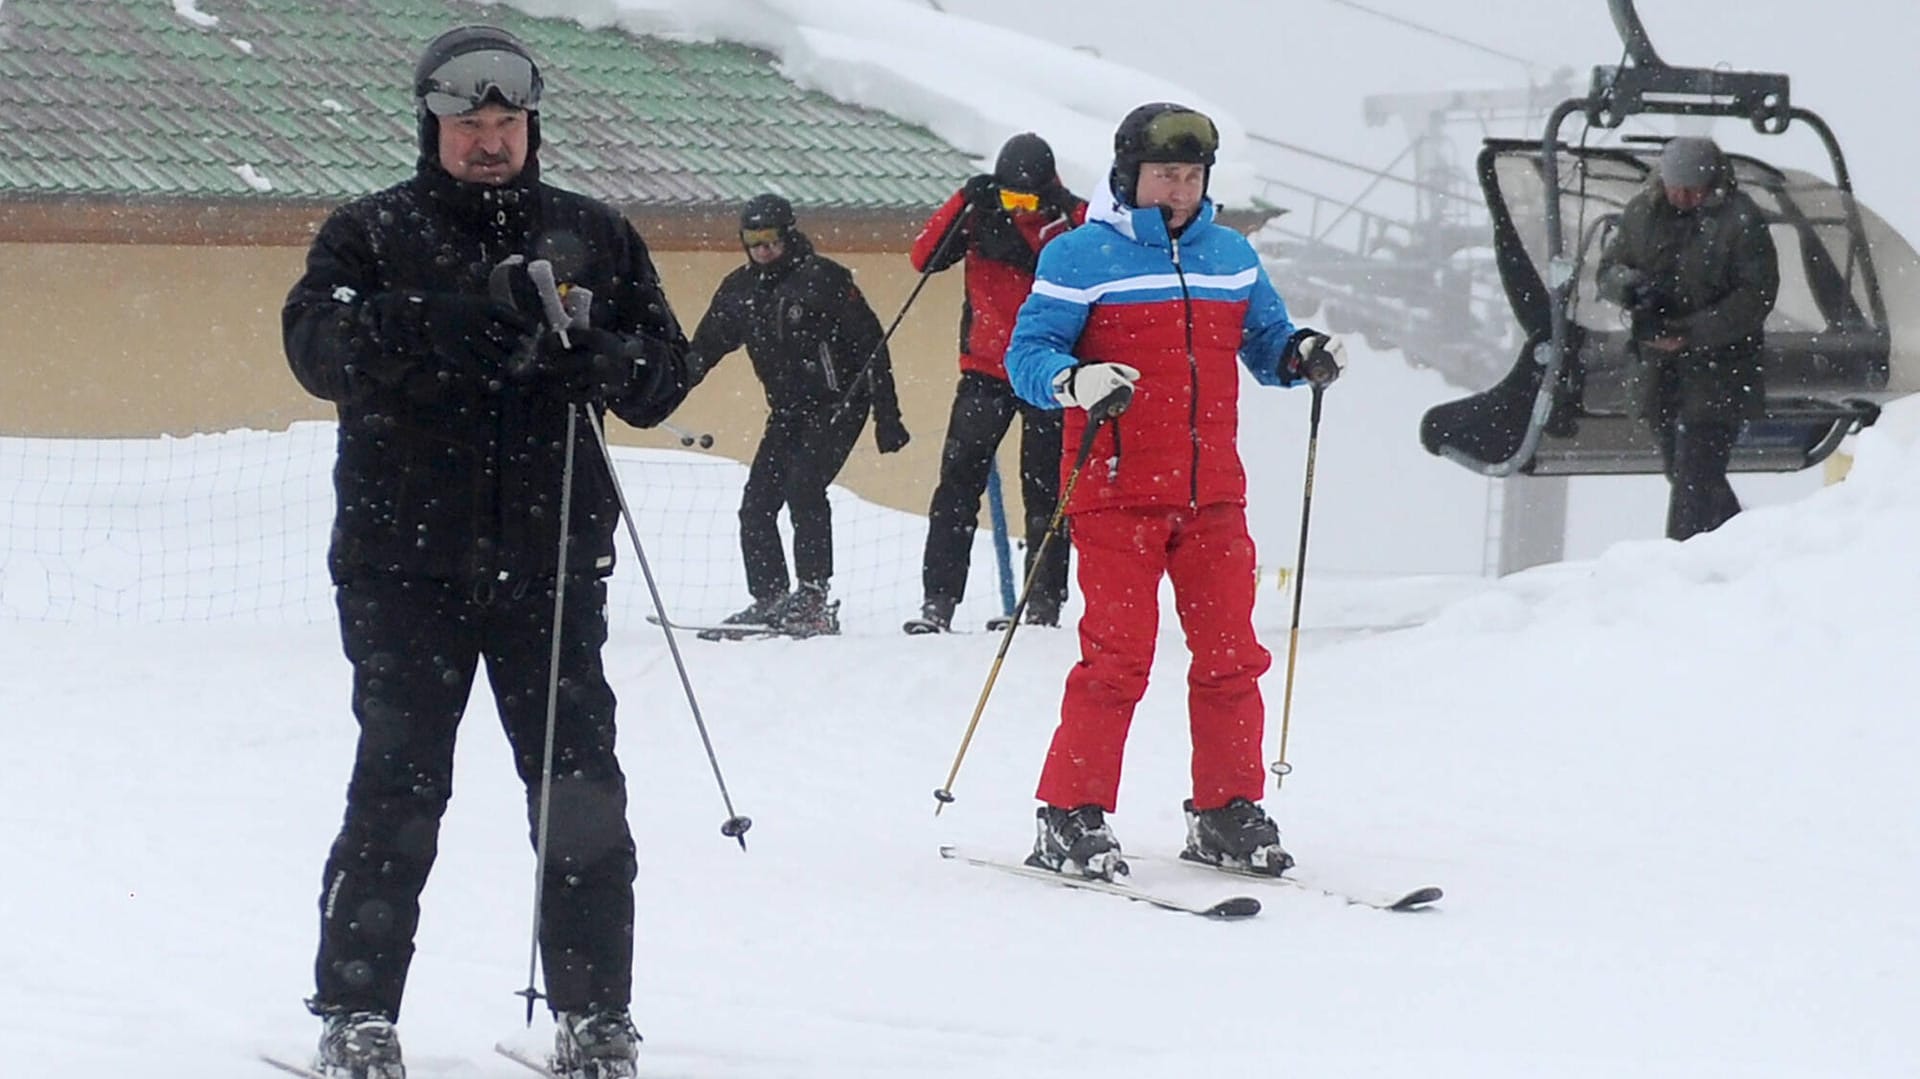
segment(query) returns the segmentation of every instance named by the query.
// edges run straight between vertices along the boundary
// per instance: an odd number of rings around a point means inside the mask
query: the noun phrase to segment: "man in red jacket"
[[[1016,413],[1022,417],[1021,475],[1029,576],[1058,499],[1061,420],[1059,412],[1020,402],[1007,383],[1004,356],[1016,315],[1029,290],[1041,247],[1084,220],[1087,204],[1061,185],[1050,146],[1036,134],[1024,133],[1011,137],[999,152],[994,173],[973,176],[927,221],[910,254],[916,270],[938,273],[964,258],[965,296],[961,320],[961,369],[943,449],[939,478],[929,509],[929,530],[923,560],[922,614],[902,627],[910,634],[945,632],[966,588],[981,500],[994,456]],[[1030,624],[1057,625],[1067,590],[1068,545],[1048,544],[1025,613]]]

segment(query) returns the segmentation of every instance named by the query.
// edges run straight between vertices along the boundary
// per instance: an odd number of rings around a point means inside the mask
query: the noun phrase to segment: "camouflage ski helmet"
[[[1156,102],[1140,106],[1126,116],[1115,131],[1113,176],[1115,193],[1128,205],[1133,205],[1140,166],[1146,162],[1196,163],[1207,167],[1209,182],[1219,141],[1218,131],[1211,118],[1189,107],[1173,103]]]

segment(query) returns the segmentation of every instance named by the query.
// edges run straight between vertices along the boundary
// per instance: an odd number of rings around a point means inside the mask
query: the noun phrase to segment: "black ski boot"
[[[314,1071],[327,1079],[405,1079],[406,1072],[396,1031],[391,1020],[384,1014],[368,1011],[335,1011],[321,1013],[323,1029],[313,1066]]]
[[[1027,865],[1065,874],[1110,881],[1128,872],[1118,842],[1104,820],[1104,811],[1100,806],[1088,804],[1069,810],[1044,805],[1037,810],[1037,836],[1034,851],[1025,861]]]
[[[1057,602],[1035,599],[1030,601],[1023,618],[1027,625],[1039,627],[1056,628],[1061,624],[1061,609]]]
[[[1057,628],[1059,624],[1058,611],[1049,613],[1029,607],[1022,619],[1024,625],[1043,628]],[[992,618],[986,624],[986,629],[990,632],[1004,632],[1012,622],[1012,617],[1003,615]]]
[[[840,602],[828,600],[828,585],[824,582],[802,582],[775,616],[774,626],[782,632],[795,637],[806,637],[840,634],[840,629],[837,614]]]
[[[1181,857],[1189,860],[1262,875],[1279,876],[1294,864],[1291,856],[1281,847],[1278,827],[1259,805],[1244,798],[1234,798],[1223,807],[1202,811],[1196,810],[1191,798],[1183,804],[1189,837]]]
[[[755,635],[778,631],[777,621],[781,612],[791,599],[790,594],[783,592],[778,595],[762,599],[757,598],[745,608],[723,618],[719,627],[701,630],[696,636],[704,640],[715,641],[742,640]],[[723,627],[739,627],[733,629]]]
[[[745,608],[724,618],[721,624],[759,627],[772,627],[776,625],[779,615],[791,600],[791,594],[784,592],[768,598],[757,598]]]
[[[923,604],[920,616],[906,621],[903,625],[903,631],[910,635],[923,635],[950,632],[952,617],[956,604],[951,601],[939,599],[928,599]]]
[[[628,1079],[637,1075],[637,1052],[641,1038],[624,1009],[596,1009],[585,1012],[561,1012],[556,1015],[555,1050],[548,1067],[560,1079]]]

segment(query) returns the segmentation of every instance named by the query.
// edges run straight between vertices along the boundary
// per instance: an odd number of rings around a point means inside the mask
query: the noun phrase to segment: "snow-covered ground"
[[[1920,419],[1898,409],[1865,437],[1854,477],[1795,506],[1752,512],[1685,546],[1654,541],[1508,579],[1315,577],[1310,565],[1285,789],[1269,798],[1305,874],[1358,885],[1446,887],[1439,910],[1402,916],[1144,865],[1139,878],[1201,897],[1256,890],[1267,910],[1249,923],[1220,924],[942,862],[935,848],[950,841],[1016,856],[1029,843],[1032,787],[1075,643],[1069,631],[1019,632],[944,816],[931,810],[999,641],[987,633],[911,639],[874,617],[837,639],[684,646],[735,804],[756,820],[744,854],[717,831],[725,815],[658,629],[628,617],[609,646],[641,863],[636,1001],[646,1076],[765,1077],[1463,1076],[1908,1076],[1920,1071],[1913,971],[1920,962],[1920,820],[1910,775],[1920,736],[1911,719],[1920,586]],[[355,730],[346,710],[348,671],[331,624],[13,622],[0,623],[0,709],[13,762],[0,834],[10,869],[0,890],[0,1057],[7,1075],[259,1076],[256,1050],[304,1054],[316,1026],[305,1013],[320,861],[335,827]],[[531,881],[521,802],[487,699],[472,706],[401,1028],[415,1077],[513,1076],[490,1042],[546,1038],[521,1028]],[[1175,852],[1186,772],[1181,642],[1171,624],[1134,733],[1116,831],[1132,850]],[[1289,605],[1269,587],[1258,618],[1266,640],[1284,657]],[[1266,679],[1275,753],[1283,664]]]

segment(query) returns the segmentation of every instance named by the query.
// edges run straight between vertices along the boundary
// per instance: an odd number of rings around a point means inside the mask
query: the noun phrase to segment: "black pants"
[[[504,582],[487,590],[421,578],[376,578],[339,586],[336,596],[345,651],[353,666],[352,708],[361,728],[343,825],[324,868],[315,1004],[398,1016],[419,916],[419,897],[436,856],[439,825],[451,795],[455,737],[481,659],[527,795],[530,825],[536,826],[545,731],[554,600],[551,580]],[[615,754],[615,700],[599,658],[607,634],[604,579],[570,578],[565,595],[547,849],[540,916],[540,943],[551,1007],[560,1010],[627,1006],[631,984],[636,858],[626,819],[626,784]]]
[[[951,607],[964,598],[981,501],[994,456],[1016,413],[1022,418],[1021,477],[1028,573],[1034,572],[1034,559],[1058,502],[1062,431],[1061,413],[1020,402],[1006,381],[966,370],[957,386],[942,454],[939,478],[929,509],[929,531],[923,559],[923,595],[927,602]],[[1048,545],[1028,606],[1029,617],[1049,623],[1057,620],[1067,592],[1069,542],[1062,535]]]
[[[1732,448],[1740,432],[1739,424],[1679,421],[1667,421],[1656,428],[1664,469],[1671,488],[1666,527],[1667,538],[1681,540],[1715,529],[1740,512],[1740,503],[1727,477]]]
[[[832,418],[830,405],[811,412],[772,412],[750,467],[739,510],[739,533],[749,593],[761,602],[784,594],[791,584],[777,521],[778,512],[784,504],[788,509],[794,533],[794,571],[800,581],[821,584],[829,582],[834,570],[831,509],[827,492],[865,426],[870,404],[861,400],[846,407],[837,420]]]

